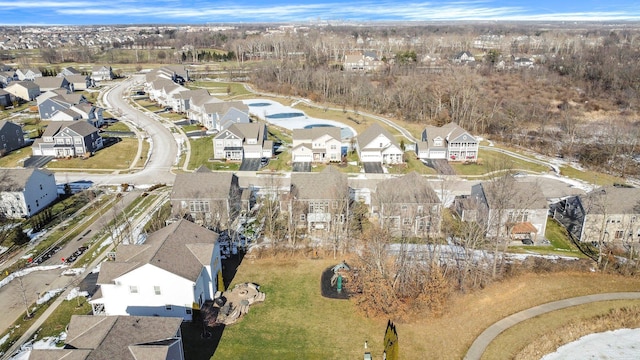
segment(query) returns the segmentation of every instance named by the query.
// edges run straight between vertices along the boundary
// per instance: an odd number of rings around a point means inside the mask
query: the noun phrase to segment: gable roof
[[[220,102],[211,102],[204,104],[204,109],[207,114],[211,114],[215,113],[220,114],[226,114],[230,109],[234,108],[248,114],[249,109],[248,105],[247,105],[240,101],[222,101]]]
[[[324,199],[333,199],[337,200],[345,198],[345,194],[348,190],[347,176],[343,173],[339,171],[333,166],[327,166],[324,170],[319,173],[300,173],[294,172],[291,176],[291,188],[297,199],[303,200]]]
[[[47,89],[48,88],[54,89],[63,87],[69,81],[62,77],[56,77],[49,76],[45,77],[39,77],[35,78],[33,82],[38,85],[41,89],[43,88]]]
[[[587,194],[578,196],[582,205],[587,213],[596,214],[640,214],[640,189],[636,188],[605,186],[594,190]]]
[[[149,235],[144,243],[140,245],[134,244],[120,244],[116,252],[116,260],[103,263],[98,279],[98,284],[104,284],[109,283],[121,276],[147,264],[153,265],[190,281],[196,281],[202,271],[203,267],[210,264],[218,234],[187,220],[182,219]]]
[[[212,172],[205,168],[201,168],[197,171],[192,173],[181,173],[176,176],[171,196],[172,199],[192,199],[196,198],[207,199],[228,199],[230,195],[231,187],[234,180],[237,184],[237,178],[235,174],[227,172]]]
[[[56,135],[62,131],[66,128],[70,129],[82,136],[86,136],[98,131],[100,131],[92,125],[85,121],[62,121],[58,122],[52,122],[48,124],[42,136],[45,137],[51,137]]]
[[[464,129],[457,124],[453,122],[444,125],[440,127],[432,126],[426,126],[424,132],[424,136],[423,140],[427,142],[429,147],[434,147],[434,139],[438,138],[438,137],[449,142],[457,138],[462,135],[467,134],[471,137],[472,140],[477,140]],[[445,143],[441,146],[444,147]]]
[[[88,359],[99,360],[157,359],[166,357],[157,357],[159,348],[165,348],[159,352],[165,352],[168,345],[179,340],[177,336],[182,322],[182,318],[164,317],[122,316],[107,316],[73,315],[69,324],[65,344],[84,354],[89,351]]]
[[[483,182],[479,184],[482,188],[489,209],[505,210],[510,209],[544,209],[548,208],[547,202],[539,186],[533,182],[520,182],[508,175],[487,182]]]
[[[252,139],[257,139],[258,144],[262,144],[265,133],[265,125],[257,123],[237,123],[230,126],[228,130],[239,136],[240,138],[245,139],[249,138]]]
[[[0,191],[23,191],[28,181],[31,177],[35,171],[39,171],[49,175],[52,174],[50,171],[42,169],[42,170],[31,168],[0,168]]]
[[[363,132],[357,136],[358,145],[362,148],[368,145],[378,136],[383,135],[390,140],[391,144],[399,148],[400,148],[399,144],[393,135],[388,131],[378,124],[376,122],[370,126]]]
[[[414,171],[401,177],[388,179],[378,183],[375,190],[376,197],[379,201],[391,203],[418,204],[427,204],[440,203],[440,200],[427,179]]]
[[[341,140],[341,129],[337,127],[322,126],[324,127],[314,127],[307,129],[293,129],[293,139],[302,141],[307,140],[311,141],[326,135],[338,140]]]

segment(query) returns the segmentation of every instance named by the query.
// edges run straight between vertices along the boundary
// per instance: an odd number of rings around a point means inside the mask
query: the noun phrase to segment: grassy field
[[[536,172],[546,172],[550,169],[542,165],[511,157],[502,153],[480,149],[479,152],[479,156],[478,163],[471,163],[467,164],[459,163],[451,163],[457,175],[477,176],[485,174],[489,172],[502,169],[521,170]]]
[[[202,88],[206,89],[215,96],[224,99],[228,99],[233,98],[239,96],[247,95],[252,93],[247,90],[242,83],[235,83],[212,81],[200,81],[196,80],[187,84],[187,87],[191,89],[197,89]]]
[[[606,174],[600,173],[594,171],[584,170],[579,170],[573,167],[569,166],[561,166],[560,169],[561,175],[576,179],[582,180],[588,183],[597,185],[599,186],[612,185],[615,183],[626,183],[625,179]]]
[[[577,306],[566,309],[545,314],[518,324],[499,335],[487,348],[482,359],[512,358],[523,359],[539,359],[544,355],[555,350],[562,342],[558,343],[558,339],[563,337],[575,340],[582,336],[596,332],[601,332],[619,328],[640,327],[636,317],[634,324],[629,323],[628,319],[610,319],[604,324],[597,324],[596,319],[620,309],[628,309],[638,305],[638,300],[622,300],[620,301],[612,301],[600,302]],[[530,349],[522,355],[523,349],[530,347],[551,334],[554,339],[552,346],[538,344],[535,349]],[[569,329],[565,329],[566,324],[575,324],[582,322],[582,326],[573,326]]]
[[[45,321],[37,333],[36,340],[39,340],[48,337],[56,337],[62,332],[64,332],[71,319],[72,315],[89,315],[92,311],[91,306],[83,296],[80,296],[75,299],[62,301],[62,302]]]
[[[25,148],[18,149],[4,156],[0,157],[0,168],[8,168],[19,167],[23,166],[23,162],[27,159],[32,155],[32,151],[30,147],[23,147]]]
[[[364,340],[368,341],[371,353],[379,357],[382,352],[382,342],[387,318],[373,319],[364,317],[350,301],[325,299],[320,294],[319,280],[322,270],[340,260],[320,260],[246,259],[239,268],[233,283],[249,281],[258,283],[267,296],[265,303],[253,307],[248,315],[238,323],[225,329],[214,359],[254,359],[258,353],[262,359],[354,359],[362,357]],[[461,359],[470,345],[481,332],[496,321],[519,311],[544,303],[565,298],[599,292],[624,291],[637,291],[640,279],[594,273],[558,273],[554,274],[527,274],[492,284],[477,292],[455,295],[450,299],[447,311],[440,318],[424,313],[413,314],[410,321],[395,320],[399,338],[401,359]]]
[[[188,169],[196,169],[203,165],[207,166],[209,163],[209,159],[213,158],[213,145],[212,136],[205,137],[194,139],[189,139],[190,143],[191,151],[188,167]]]
[[[49,169],[72,169],[95,170],[103,170],[101,169],[112,170],[127,169],[130,163],[134,158],[137,152],[138,143],[137,139],[131,138],[122,138],[120,142],[96,152],[95,155],[85,160],[81,158],[59,159],[48,163],[46,167]]]
[[[109,131],[131,131],[131,129],[124,123],[119,121],[109,125],[106,130]]]

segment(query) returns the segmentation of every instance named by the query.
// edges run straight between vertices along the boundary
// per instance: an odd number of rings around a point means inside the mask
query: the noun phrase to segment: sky
[[[333,22],[341,21],[358,22],[397,21],[401,22],[479,20],[530,21],[603,21],[640,20],[640,0],[527,0],[508,1],[504,0],[414,1],[366,0],[339,1],[332,0],[120,0],[0,0],[4,15],[0,25],[86,25],[119,24],[194,24],[265,23],[297,23],[323,20]]]

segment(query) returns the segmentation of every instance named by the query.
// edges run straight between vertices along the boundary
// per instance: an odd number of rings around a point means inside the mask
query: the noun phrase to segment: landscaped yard
[[[59,159],[48,163],[46,167],[50,169],[71,169],[94,170],[108,170],[127,169],[136,156],[138,144],[138,140],[133,138],[122,138],[121,141],[107,148],[104,148],[96,152],[95,155],[87,159],[78,158],[64,159]],[[146,156],[146,154],[141,155]]]
[[[329,259],[314,260],[266,259],[249,260],[245,258],[233,280],[233,284],[249,281],[258,283],[266,294],[266,302],[252,307],[248,315],[237,324],[226,327],[213,359],[254,359],[258,356],[263,359],[354,359],[362,357],[364,340],[368,341],[370,351],[377,358],[381,357],[383,339],[387,318],[371,319],[365,318],[351,301],[326,299],[320,296],[320,275],[325,268],[341,261]],[[528,273],[518,277],[491,284],[482,290],[462,295],[455,295],[448,301],[449,306],[442,317],[435,317],[419,312],[411,315],[408,321],[394,320],[398,331],[401,359],[461,359],[470,345],[481,332],[495,322],[511,314],[546,302],[598,292],[636,291],[640,283],[640,279],[594,273],[570,273],[536,274]],[[520,336],[531,338],[528,332],[521,332]],[[604,307],[600,310],[604,313],[609,309]]]
[[[588,170],[579,170],[573,167],[569,166],[561,166],[560,169],[561,175],[566,176],[570,178],[582,180],[588,183],[593,184],[599,186],[612,185],[615,183],[626,183],[625,179],[606,174]]]
[[[23,147],[23,148],[15,150],[7,155],[0,157],[0,168],[8,168],[19,167],[23,166],[24,160],[28,159],[32,154],[31,147]]]
[[[194,170],[198,168],[203,165],[208,166],[209,160],[213,158],[213,145],[212,136],[208,136],[200,138],[194,139],[189,139],[191,151],[189,160],[188,169]]]
[[[549,171],[549,168],[539,164],[512,157],[505,154],[493,151],[480,149],[479,154],[478,163],[471,163],[467,164],[459,163],[450,163],[458,175],[463,175],[477,176],[486,174],[493,171],[509,169],[514,171],[521,170],[536,172],[540,173]]]

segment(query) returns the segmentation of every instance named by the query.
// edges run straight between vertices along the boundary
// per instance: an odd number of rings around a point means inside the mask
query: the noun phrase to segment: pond
[[[300,112],[295,112],[291,113],[279,113],[268,115],[266,115],[266,118],[271,119],[285,119],[305,116],[305,114]]]
[[[248,106],[257,107],[264,107],[273,105],[271,103],[263,102],[258,102],[256,103],[251,103],[247,104]]]

